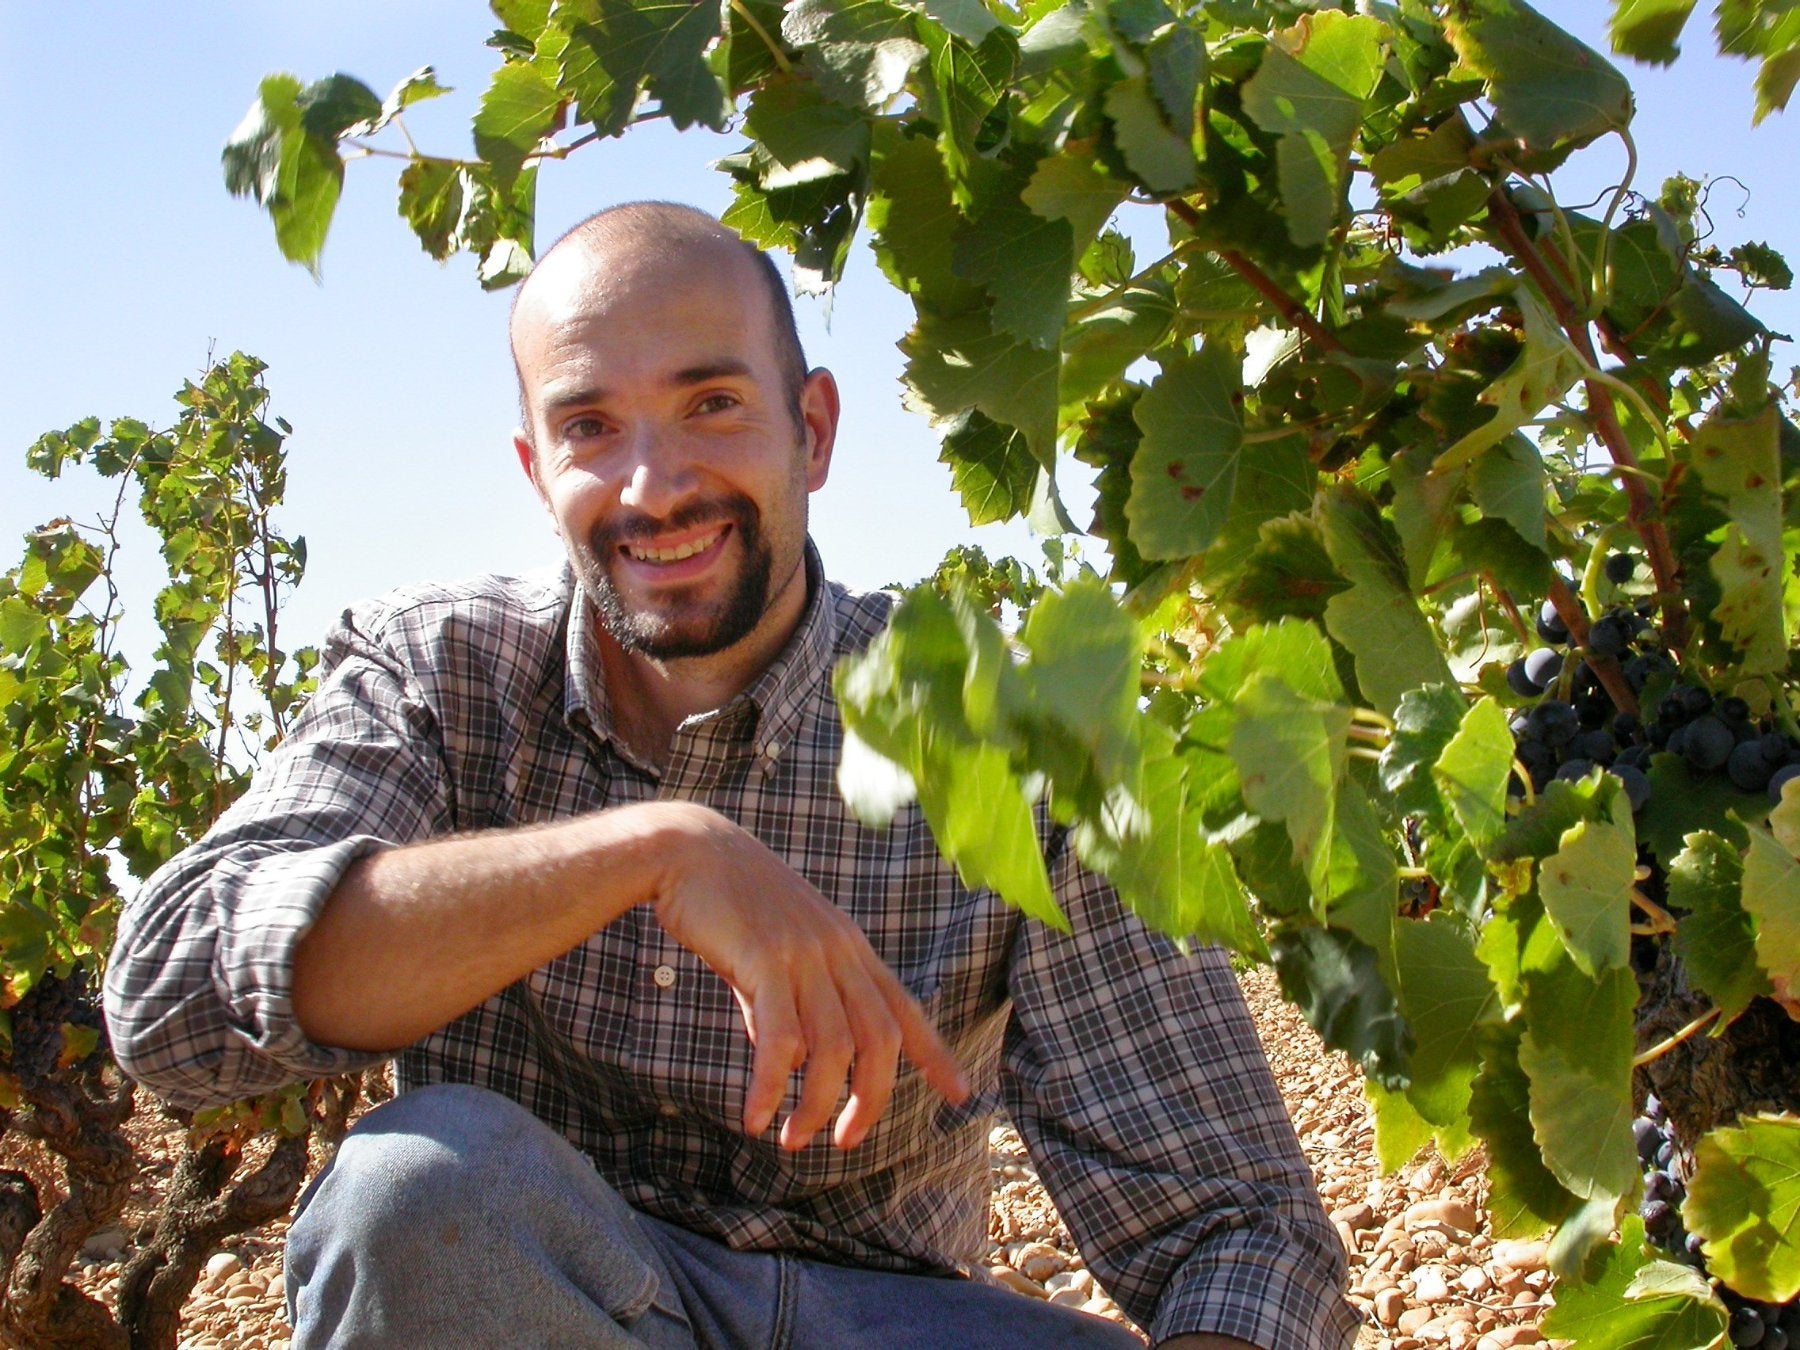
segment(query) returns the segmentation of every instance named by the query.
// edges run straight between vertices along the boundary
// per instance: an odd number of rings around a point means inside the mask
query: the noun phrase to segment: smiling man
[[[553,248],[520,291],[511,327],[523,409],[516,454],[565,541],[566,563],[549,575],[417,587],[351,609],[331,637],[320,685],[295,731],[207,838],[169,864],[128,906],[106,985],[112,1045],[128,1071],[193,1107],[396,1057],[400,1096],[364,1117],[302,1201],[286,1255],[296,1346],[481,1346],[1130,1347],[1138,1341],[1118,1326],[971,1277],[985,1244],[988,1122],[1002,1108],[1020,1129],[1096,1276],[1161,1345],[1342,1346],[1356,1325],[1338,1290],[1344,1265],[1228,968],[1216,951],[1185,956],[1141,927],[1046,827],[1044,845],[1072,934],[1047,931],[955,878],[915,808],[878,832],[851,819],[833,788],[840,739],[831,668],[878,633],[892,601],[829,584],[807,539],[807,499],[825,480],[836,444],[838,396],[829,372],[806,370],[779,273],[711,218],[683,207],[641,203],[596,215]]]

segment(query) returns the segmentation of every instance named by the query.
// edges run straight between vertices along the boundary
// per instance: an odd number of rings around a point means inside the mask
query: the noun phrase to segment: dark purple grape
[[[1572,757],[1578,757],[1603,765],[1610,765],[1616,758],[1618,748],[1611,733],[1601,730],[1587,730],[1578,734],[1570,744],[1568,752]]]
[[[1773,766],[1780,766],[1788,761],[1792,754],[1792,744],[1784,734],[1771,732],[1759,736],[1758,744],[1765,759]]]
[[[1622,744],[1636,738],[1642,730],[1642,723],[1637,715],[1627,712],[1620,712],[1613,718],[1612,731],[1616,739]]]
[[[1741,1350],[1750,1350],[1761,1345],[1764,1339],[1765,1327],[1761,1314],[1755,1307],[1748,1304],[1740,1304],[1731,1310],[1728,1331],[1730,1342]]]
[[[1652,794],[1652,785],[1646,774],[1636,765],[1616,761],[1608,770],[1620,779],[1624,786],[1631,809],[1635,812],[1642,809]]]
[[[1645,1175],[1645,1202],[1659,1201],[1673,1204],[1677,1197],[1678,1188],[1669,1174],[1659,1171],[1651,1171]]]
[[[1555,773],[1554,779],[1565,781],[1578,781],[1586,777],[1592,770],[1594,766],[1591,761],[1579,758],[1572,758],[1565,761]]]
[[[1597,621],[1590,627],[1588,647],[1593,654],[1603,657],[1615,657],[1625,652],[1629,647],[1633,634],[1628,620],[1621,616],[1609,615]]]
[[[1765,1314],[1765,1331],[1758,1350],[1787,1350],[1789,1343],[1788,1333],[1779,1325],[1769,1325]]]
[[[1646,1234],[1654,1240],[1667,1237],[1675,1223],[1675,1211],[1665,1200],[1646,1201],[1640,1208],[1640,1216],[1644,1222]]]
[[[1767,787],[1774,769],[1763,754],[1759,742],[1752,741],[1738,744],[1732,750],[1726,764],[1726,773],[1733,785],[1743,791],[1750,792],[1762,791]]]
[[[1767,790],[1772,802],[1779,805],[1782,799],[1783,789],[1787,782],[1800,775],[1800,764],[1788,764],[1776,770],[1768,781]]]
[[[1749,722],[1749,707],[1746,701],[1741,698],[1731,696],[1719,701],[1717,712],[1729,724],[1734,725]]]
[[[1543,692],[1543,686],[1533,681],[1527,672],[1525,658],[1519,658],[1508,666],[1506,672],[1506,681],[1512,692],[1524,698],[1534,697]]]
[[[1562,654],[1550,648],[1539,648],[1523,657],[1524,675],[1541,690],[1548,687],[1560,674],[1563,660]]]
[[[1715,714],[1709,712],[1698,717],[1685,728],[1685,744],[1681,752],[1695,769],[1706,771],[1716,770],[1726,764],[1736,744],[1735,738],[1724,722]]]
[[[1641,770],[1647,768],[1651,751],[1647,746],[1633,745],[1621,751],[1614,762],[1614,766],[1630,766]]]
[[[1643,1117],[1654,1123],[1660,1124],[1664,1119],[1664,1109],[1659,1097],[1652,1093],[1646,1095],[1643,1107]]]
[[[1652,1160],[1655,1166],[1662,1169],[1666,1169],[1675,1161],[1676,1147],[1672,1138],[1665,1137],[1659,1146]]]
[[[1569,638],[1569,631],[1552,601],[1546,600],[1541,606],[1536,623],[1536,631],[1541,640],[1554,645],[1565,644]]]
[[[1641,1161],[1648,1163],[1662,1141],[1662,1132],[1656,1123],[1645,1115],[1641,1115],[1633,1119],[1632,1129],[1637,1150]]]
[[[1670,689],[1668,698],[1674,701],[1685,719],[1691,720],[1711,711],[1713,706],[1713,696],[1709,691],[1701,687],[1692,685],[1676,685]]]
[[[1548,698],[1533,708],[1529,716],[1539,739],[1553,747],[1566,746],[1579,731],[1579,717],[1571,703]]]
[[[1613,710],[1610,700],[1603,694],[1589,694],[1576,699],[1575,703],[1582,728],[1586,730],[1595,730],[1605,727],[1612,718]]]
[[[1604,564],[1604,572],[1608,580],[1618,585],[1628,582],[1636,571],[1636,559],[1628,552],[1619,552],[1608,557]]]

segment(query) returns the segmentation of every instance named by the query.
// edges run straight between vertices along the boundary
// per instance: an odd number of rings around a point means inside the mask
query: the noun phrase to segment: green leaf
[[[1196,689],[1203,699],[1229,713],[1243,687],[1260,673],[1273,674],[1303,698],[1320,703],[1341,702],[1344,696],[1329,643],[1313,624],[1289,620],[1270,625],[1259,625],[1234,635],[1211,650],[1195,674]]]
[[[995,421],[1020,431],[1041,465],[1050,466],[1054,459],[1058,363],[1057,353],[991,330],[986,315],[974,313],[945,319],[923,313],[900,346],[909,359],[905,373],[908,405],[928,414],[936,423],[975,407]]]
[[[1039,347],[1054,348],[1063,330],[1073,268],[1072,231],[1067,221],[1044,219],[1009,191],[1001,191],[958,240],[953,263],[959,276],[983,285],[991,300],[994,328]]]
[[[1709,1268],[1724,1282],[1744,1297],[1785,1305],[1800,1294],[1800,1121],[1791,1116],[1759,1116],[1741,1120],[1737,1127],[1716,1129],[1703,1136],[1695,1149],[1696,1167],[1681,1214],[1690,1231],[1700,1235]]]
[[[1321,493],[1317,505],[1326,547],[1339,573],[1351,583],[1349,589],[1331,598],[1324,617],[1328,631],[1352,654],[1363,695],[1379,710],[1392,714],[1406,691],[1428,684],[1455,684],[1432,631],[1406,583],[1405,567],[1395,542],[1373,501],[1352,485],[1340,484]]]
[[[1541,1324],[1545,1336],[1571,1340],[1587,1350],[1706,1350],[1722,1342],[1728,1318],[1725,1309],[1698,1273],[1651,1256],[1644,1239],[1643,1220],[1630,1214],[1620,1225],[1620,1241],[1601,1245],[1597,1256],[1588,1263],[1584,1281],[1564,1280],[1557,1285],[1556,1304]]]
[[[1765,829],[1749,828],[1749,850],[1743,867],[1742,905],[1755,924],[1755,946],[1758,965],[1774,981],[1789,988],[1800,988],[1800,864]]]
[[[1297,859],[1317,885],[1323,863],[1327,860],[1338,782],[1344,770],[1350,714],[1343,706],[1313,702],[1301,697],[1273,671],[1255,675],[1238,692],[1229,746],[1247,804],[1265,819],[1285,822]]]
[[[1381,974],[1376,951],[1343,929],[1308,925],[1279,933],[1269,945],[1283,995],[1297,1006],[1327,1046],[1350,1055],[1370,1078],[1391,1091],[1402,1091],[1407,1083],[1406,1068],[1413,1036]]]
[[[915,14],[886,0],[798,0],[788,8],[780,26],[783,39],[803,52],[805,68],[824,97],[851,110],[879,112],[901,92],[912,69],[926,56],[926,47],[918,40]]]
[[[1019,56],[1016,39],[1010,29],[996,28],[978,44],[971,45],[934,24],[922,23],[918,26],[925,43],[930,79],[927,111],[941,124],[938,146],[960,204],[969,205],[968,181],[979,154],[981,134],[989,118],[1006,98]]]
[[[462,170],[453,163],[439,160],[414,160],[401,172],[399,211],[414,231],[428,255],[441,262],[454,251],[454,241],[461,218],[464,200]]]
[[[1469,432],[1438,457],[1433,472],[1442,473],[1472,461],[1534,419],[1550,404],[1560,400],[1582,375],[1584,366],[1553,316],[1528,288],[1520,287],[1513,296],[1523,316],[1523,346],[1512,365],[1482,389],[1478,401],[1496,407],[1495,415]]]
[[[1364,106],[1381,74],[1386,25],[1377,19],[1321,11],[1273,38],[1254,76],[1243,87],[1243,108],[1264,131],[1277,136],[1277,166],[1289,237],[1302,248],[1325,244],[1345,207],[1350,151],[1362,122]]]
[[[1670,905],[1682,911],[1674,944],[1692,983],[1718,1005],[1727,1021],[1737,1016],[1755,996],[1768,993],[1771,987],[1756,962],[1754,922],[1742,904],[1743,863],[1738,851],[1714,833],[1697,831],[1686,836],[1686,847],[1667,869],[1667,888]]]
[[[1011,519],[1024,514],[1030,506],[1039,468],[1021,433],[997,424],[976,409],[961,414],[947,424],[939,459],[951,467],[953,484],[973,525],[978,525]]]
[[[1440,815],[1442,804],[1431,771],[1452,739],[1458,735],[1469,708],[1460,692],[1451,685],[1434,685],[1407,691],[1393,714],[1394,732],[1381,754],[1379,768],[1382,787],[1394,795],[1396,807],[1407,813]]]
[[[1079,257],[1096,238],[1127,193],[1129,187],[1102,173],[1090,156],[1065,151],[1042,158],[1034,168],[1030,183],[1020,197],[1024,204],[1045,220],[1065,220],[1071,229],[1073,254]]]
[[[1102,769],[1112,767],[1135,731],[1143,645],[1134,623],[1103,583],[1086,576],[1061,591],[1046,592],[1032,608],[1019,638],[1031,655],[1021,674],[1033,716],[1057,719],[1078,741],[1102,757]]]
[[[1637,854],[1629,815],[1623,815],[1623,824],[1609,819],[1581,821],[1564,832],[1557,852],[1540,866],[1538,886],[1547,917],[1563,939],[1576,966],[1591,978],[1626,965],[1629,957],[1629,927]]]
[[[1390,1175],[1411,1161],[1423,1147],[1434,1140],[1433,1126],[1416,1111],[1404,1092],[1391,1092],[1365,1077],[1362,1084],[1364,1097],[1371,1107],[1375,1123],[1375,1152],[1381,1175]]]
[[[1193,756],[1145,756],[1107,797],[1099,821],[1078,823],[1073,838],[1083,863],[1108,877],[1131,909],[1148,925],[1177,939],[1218,944],[1253,957],[1266,958],[1267,950],[1251,915],[1227,850],[1207,840],[1199,803],[1205,792],[1195,784]]]
[[[1659,859],[1670,861],[1684,849],[1686,834],[1696,830],[1712,831],[1739,849],[1749,842],[1740,819],[1759,819],[1769,806],[1766,794],[1740,792],[1723,775],[1695,773],[1680,756],[1661,753],[1652,756],[1648,774],[1652,789],[1651,797],[1636,819],[1639,837]]]
[[[554,82],[535,65],[507,62],[497,70],[484,96],[473,123],[476,152],[492,166],[496,185],[503,191],[511,187],[523,169],[525,159],[558,124],[564,97]]]
[[[1514,751],[1506,713],[1494,699],[1483,697],[1464,713],[1458,729],[1432,768],[1432,776],[1452,815],[1478,849],[1486,850],[1499,838],[1506,826],[1505,793]]]
[[[1417,1040],[1409,1065],[1411,1082],[1405,1096],[1421,1117],[1439,1129],[1466,1132],[1474,1080],[1480,1067],[1479,1044],[1482,1030],[1499,1019],[1498,997],[1485,967],[1476,954],[1470,929],[1452,916],[1440,910],[1425,920],[1399,920],[1394,927],[1395,961],[1400,983],[1399,1007]]]
[[[866,162],[870,144],[868,123],[855,111],[825,101],[813,85],[796,79],[767,83],[753,96],[746,117],[746,130],[757,139],[761,168],[760,183],[766,189],[786,188],[853,172]]]
[[[1665,65],[1672,63],[1679,54],[1678,39],[1695,5],[1695,0],[1614,0],[1614,10],[1608,29],[1614,52],[1645,62]]]
[[[1306,515],[1295,513],[1261,522],[1256,541],[1228,597],[1230,602],[1246,611],[1257,622],[1271,622],[1284,616],[1322,620],[1331,597],[1345,590],[1349,584],[1334,569],[1317,523]]]
[[[434,69],[428,65],[418,69],[395,85],[386,99],[381,103],[378,114],[371,120],[357,123],[346,128],[342,135],[362,137],[374,135],[403,113],[405,109],[416,104],[454,91],[438,83]]]
[[[953,201],[943,161],[932,138],[898,136],[883,126],[877,133],[873,178],[876,191],[868,207],[876,261],[890,281],[926,310],[947,317],[985,306],[983,289],[956,276],[952,266],[956,237],[966,223]]]
[[[971,888],[989,888],[1030,916],[1066,932],[1069,926],[1050,889],[1029,802],[1011,768],[1006,750],[985,744],[932,755],[929,770],[913,775],[919,786],[919,800],[941,851],[956,865],[959,876]]]
[[[1002,25],[980,0],[897,0],[901,7],[924,15],[948,32],[971,44],[979,44]]]
[[[1496,1237],[1534,1238],[1564,1219],[1579,1203],[1545,1166],[1532,1130],[1529,1104],[1530,1082],[1519,1065],[1519,1031],[1510,1027],[1485,1041],[1481,1068],[1473,1083],[1470,1101],[1470,1125],[1484,1143],[1487,1152],[1488,1206],[1491,1230]]]
[[[625,129],[640,89],[645,87],[677,129],[698,125],[722,131],[731,107],[719,79],[705,59],[708,48],[721,34],[721,7],[717,0],[596,0],[598,22],[571,27],[561,66],[560,87],[577,98],[583,116],[603,134],[616,135]]]
[[[1530,1080],[1530,1116],[1545,1164],[1563,1187],[1585,1200],[1622,1196],[1638,1182],[1637,1158],[1631,1128],[1633,1109],[1630,1085],[1636,981],[1629,969],[1612,971],[1598,981],[1589,978],[1564,956],[1545,970],[1526,974],[1527,1028],[1519,1050],[1520,1065]]]
[[[1540,551],[1547,551],[1546,518],[1547,475],[1538,447],[1525,435],[1514,432],[1474,460],[1470,481],[1471,495],[1484,515],[1504,520],[1528,544]]]
[[[1179,193],[1194,185],[1198,170],[1190,140],[1171,128],[1145,77],[1135,76],[1108,85],[1103,96],[1105,111],[1125,165],[1152,195]]]
[[[1710,566],[1721,593],[1712,615],[1726,637],[1742,654],[1741,673],[1747,677],[1785,671],[1788,660],[1783,602],[1786,563],[1782,538],[1781,472],[1777,408],[1772,404],[1752,419],[1707,418],[1691,440],[1691,460],[1708,494],[1723,500],[1729,519]]]
[[[294,76],[276,73],[263,79],[258,99],[229,140],[222,154],[227,187],[234,195],[253,195],[269,212],[283,257],[304,264],[317,275],[317,265],[341,189],[343,165],[336,147],[336,131],[341,119],[371,104],[380,108],[371,92],[342,76],[302,89]],[[367,104],[360,103],[349,88],[353,86],[369,96]]]
[[[1241,369],[1237,356],[1222,344],[1206,343],[1199,353],[1172,359],[1138,402],[1132,416],[1144,434],[1131,463],[1132,490],[1126,509],[1133,544],[1146,559],[1177,559],[1201,553],[1216,540],[1230,511],[1242,454]]]
[[[1481,0],[1463,6],[1446,20],[1446,32],[1463,63],[1486,81],[1487,93],[1506,129],[1519,138],[1530,152],[1542,155],[1582,146],[1609,132],[1625,130],[1632,115],[1631,91],[1626,81],[1603,57],[1557,27],[1520,0]]]

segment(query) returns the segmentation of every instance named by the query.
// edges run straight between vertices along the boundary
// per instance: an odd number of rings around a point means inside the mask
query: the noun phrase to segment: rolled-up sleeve
[[[1072,922],[1070,935],[1030,923],[1023,928],[1010,969],[1014,1009],[1003,1052],[1003,1082],[1014,1121],[1094,1275],[1156,1342],[1190,1331],[1233,1336],[1270,1350],[1339,1350],[1354,1340],[1358,1320],[1341,1293],[1345,1264],[1228,962],[1216,948],[1184,953],[1124,911],[1112,889],[1065,856],[1057,863],[1057,889]]]
[[[292,1014],[293,952],[348,868],[364,855],[451,829],[454,811],[433,717],[406,664],[347,618],[328,640],[319,687],[289,736],[262,765],[249,789],[200,840],[154,874],[125,907],[106,976],[105,1007],[112,1050],[126,1072],[181,1107],[196,1108],[232,1101],[295,1080],[355,1070],[384,1058],[308,1041]]]

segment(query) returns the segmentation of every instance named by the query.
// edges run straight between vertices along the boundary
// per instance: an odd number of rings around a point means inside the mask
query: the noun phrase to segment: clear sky
[[[536,567],[557,557],[557,545],[509,449],[516,404],[504,333],[506,298],[480,292],[468,257],[433,264],[396,214],[393,164],[353,162],[318,282],[279,257],[266,216],[223,190],[218,153],[266,73],[285,69],[309,81],[343,69],[382,93],[416,67],[430,63],[457,93],[409,112],[412,135],[428,151],[467,153],[469,118],[498,56],[482,45],[496,23],[479,0],[190,1],[176,4],[0,4],[0,353],[0,569],[14,562],[19,533],[56,514],[90,515],[101,497],[73,483],[46,485],[22,465],[34,437],[90,414],[172,421],[171,393],[203,368],[208,350],[244,349],[268,361],[274,411],[293,423],[286,529],[307,536],[312,561],[283,638],[312,641],[347,600],[409,580]],[[872,587],[925,574],[948,545],[972,537],[993,551],[1036,556],[1021,526],[969,532],[927,424],[900,406],[898,342],[911,318],[859,244],[829,319],[812,300],[798,306],[809,359],[838,373],[846,410],[830,484],[814,500],[813,531],[833,575]],[[1640,95],[1638,183],[1650,192],[1668,172],[1725,177],[1711,199],[1719,243],[1766,240],[1800,263],[1800,206],[1792,180],[1800,158],[1800,110],[1751,130],[1751,68],[1712,57],[1705,15],[1696,15],[1684,59],[1667,72],[1624,66]],[[708,165],[741,147],[741,138],[654,128],[590,147],[540,174],[539,239],[614,201],[668,197],[717,211],[729,203],[727,180]],[[1548,0],[1545,11],[1590,43],[1604,47],[1605,0]],[[1800,334],[1800,306],[1791,295],[1759,298],[1756,312],[1778,330]],[[1610,145],[1583,156],[1581,171],[1595,189],[1615,180],[1624,158]],[[1080,500],[1081,465],[1072,465],[1069,497]]]

